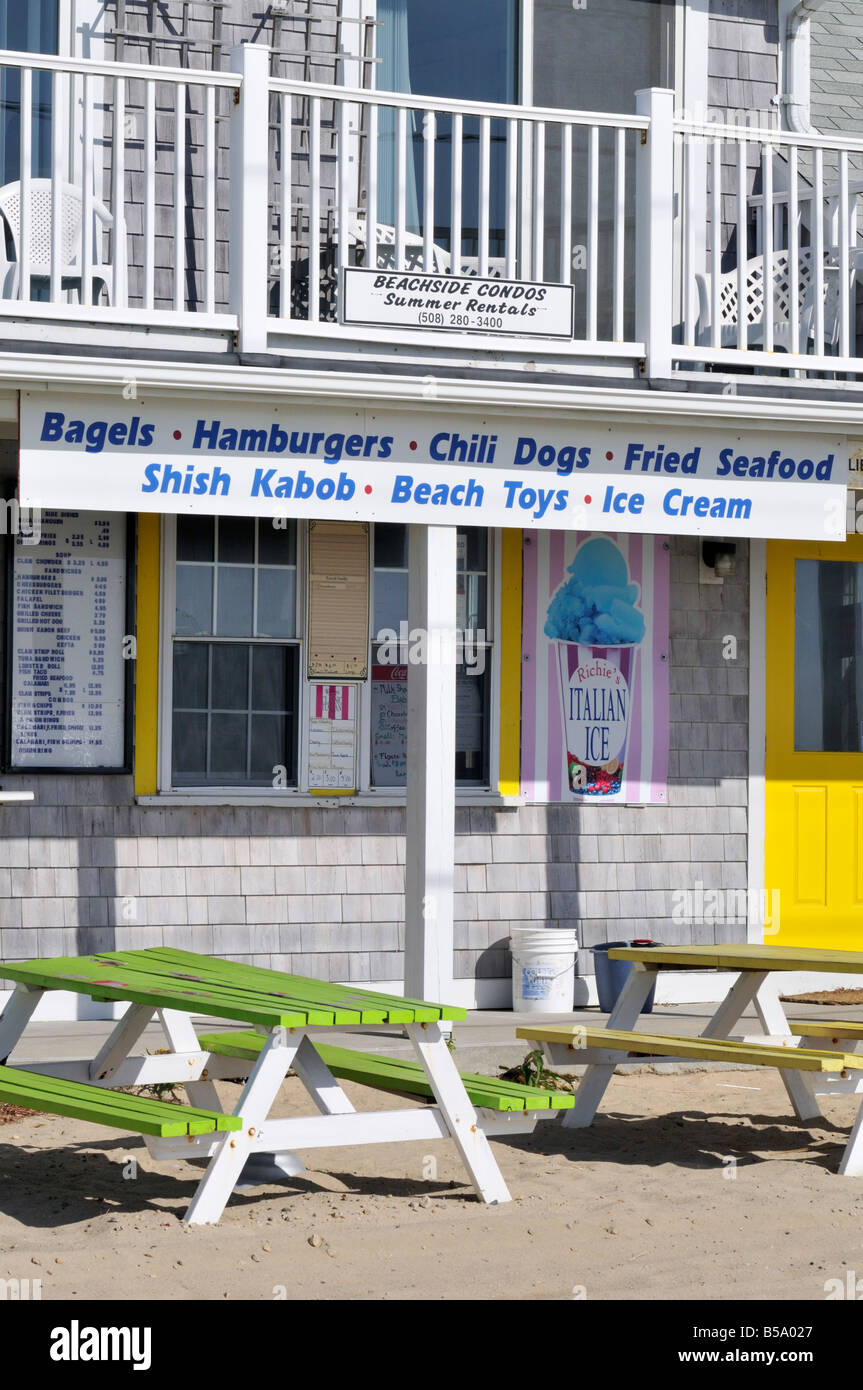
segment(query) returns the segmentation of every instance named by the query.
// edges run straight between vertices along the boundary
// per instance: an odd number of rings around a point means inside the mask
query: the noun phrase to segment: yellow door
[[[766,782],[765,885],[769,894],[778,889],[779,925],[768,939],[780,945],[860,950],[863,945],[863,536],[854,536],[842,544],[770,542],[767,549]]]

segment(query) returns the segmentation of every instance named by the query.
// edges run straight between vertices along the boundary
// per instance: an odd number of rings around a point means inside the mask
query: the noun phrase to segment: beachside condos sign
[[[848,445],[838,436],[690,425],[671,428],[638,419],[612,424],[576,414],[549,422],[518,413],[474,416],[445,407],[385,411],[297,402],[207,405],[181,396],[175,401],[21,393],[19,502],[27,506],[464,525],[836,540],[844,539]]]
[[[571,340],[574,330],[574,287],[552,283],[532,283],[488,277],[345,268],[342,301],[342,321],[345,325],[416,328]]]

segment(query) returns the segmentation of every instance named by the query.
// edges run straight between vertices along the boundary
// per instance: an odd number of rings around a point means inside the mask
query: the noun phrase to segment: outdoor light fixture
[[[736,543],[722,540],[703,540],[701,547],[701,557],[703,568],[713,572],[715,579],[720,581],[733,575],[736,569]]]

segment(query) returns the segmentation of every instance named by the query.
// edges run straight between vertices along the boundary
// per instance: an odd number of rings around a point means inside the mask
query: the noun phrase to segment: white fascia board
[[[423,378],[347,372],[289,371],[253,367],[88,358],[60,358],[43,355],[0,354],[0,385],[31,392],[75,389],[90,394],[116,390],[134,380],[139,395],[213,395],[218,398],[245,396],[283,402],[288,398],[319,404],[332,401],[343,406],[346,397],[377,406],[429,408]],[[816,426],[858,432],[863,428],[863,403],[713,395],[673,391],[661,392],[510,381],[496,382],[440,378],[436,380],[436,404],[503,414],[570,415],[576,411],[609,419],[649,418],[674,423],[686,419],[728,427],[738,422],[742,428],[758,423],[802,430]]]

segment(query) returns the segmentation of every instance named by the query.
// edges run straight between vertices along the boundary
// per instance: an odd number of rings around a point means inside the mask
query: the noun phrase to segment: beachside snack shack
[[[434,402],[403,409],[317,399],[194,400],[140,392],[137,396],[21,393],[19,507],[42,520],[39,545],[22,533],[12,544],[9,724],[4,761],[11,777],[88,774],[105,841],[157,840],[158,882],[143,863],[118,865],[97,924],[106,941],[197,938],[207,948],[339,978],[398,983],[413,912],[449,955],[450,992],[473,1003],[506,999],[508,924],[576,925],[582,944],[668,924],[668,894],[693,872],[746,880],[749,540],[843,542],[847,440],[810,431],[567,413],[473,412]],[[702,539],[719,537],[737,556],[723,584],[703,582]],[[418,823],[436,829],[421,872],[403,846],[414,780]],[[448,872],[453,890],[434,918],[421,917],[431,875]],[[675,871],[638,874],[662,835],[673,846]],[[420,691],[414,717],[423,739],[410,743],[411,690]],[[452,698],[452,727],[432,716]],[[737,638],[737,658],[721,655],[727,636]],[[123,919],[123,898],[142,916]]]

